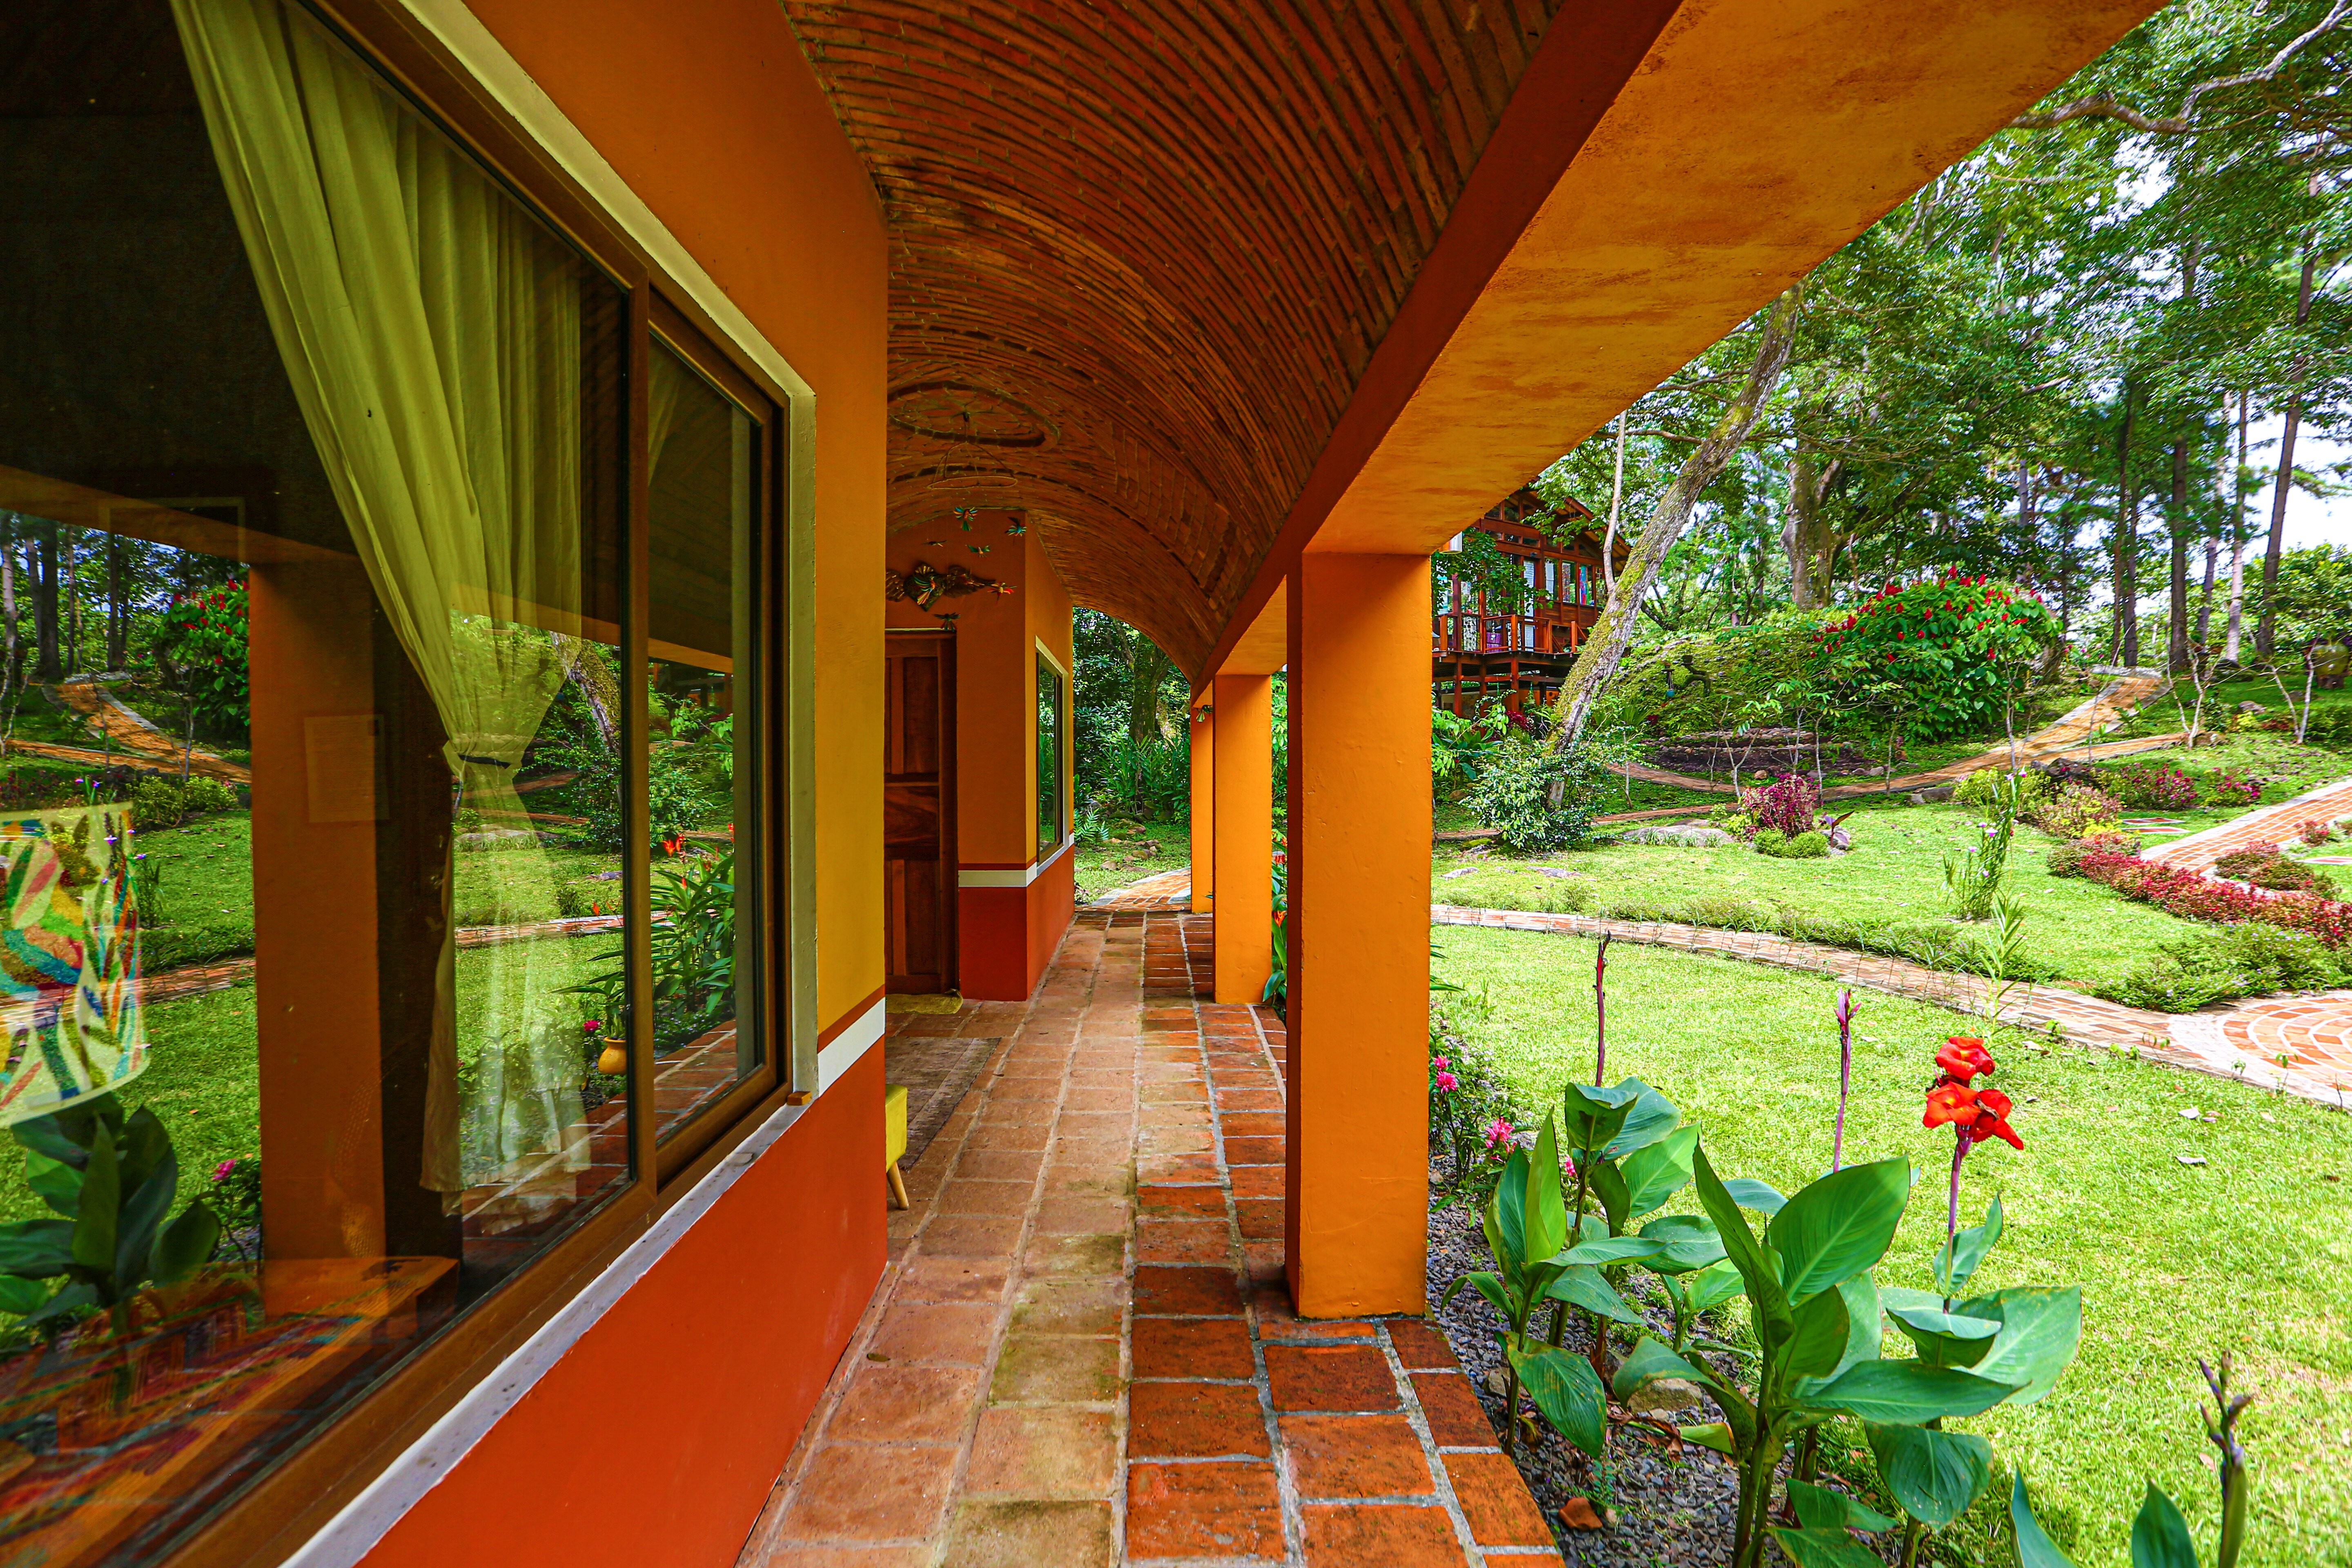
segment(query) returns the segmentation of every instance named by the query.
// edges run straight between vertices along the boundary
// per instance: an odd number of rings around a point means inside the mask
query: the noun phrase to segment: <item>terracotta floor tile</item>
[[[1130,1356],[1135,1378],[1249,1378],[1255,1373],[1247,1325],[1239,1318],[1187,1319],[1139,1317],[1133,1321]]]
[[[1223,1188],[1213,1185],[1172,1185],[1146,1184],[1138,1188],[1139,1207],[1144,1215],[1166,1217],[1185,1215],[1205,1217],[1222,1217],[1225,1212],[1226,1200]]]
[[[1220,1117],[1221,1128],[1227,1137],[1262,1137],[1281,1138],[1286,1136],[1286,1120],[1282,1114],[1254,1111],[1236,1111],[1229,1110]]]
[[[900,1302],[923,1301],[971,1302],[996,1300],[1002,1296],[1010,1268],[1003,1260],[924,1256],[915,1258],[902,1272],[894,1300]]]
[[[1419,1436],[1402,1415],[1283,1415],[1279,1423],[1286,1462],[1300,1496],[1315,1498],[1391,1498],[1430,1495],[1435,1489]]]
[[[1060,1277],[1097,1277],[1123,1275],[1128,1238],[1123,1232],[1090,1235],[1043,1236],[1034,1238],[1023,1256],[1023,1268],[1032,1276]]]
[[[1283,1198],[1286,1194],[1286,1171],[1279,1164],[1271,1166],[1237,1168],[1232,1172],[1232,1189],[1236,1199],[1248,1198]]]
[[[1138,1383],[1129,1387],[1129,1453],[1137,1458],[1208,1458],[1240,1455],[1270,1458],[1272,1453],[1255,1387],[1250,1385],[1199,1383]]]
[[[959,1443],[981,1394],[982,1375],[978,1367],[908,1366],[866,1362],[857,1366],[824,1433],[829,1441]]]
[[[786,1543],[756,1560],[747,1554],[739,1568],[930,1568],[933,1552],[929,1545],[863,1547],[817,1546]]]
[[[1107,1568],[1114,1562],[1113,1521],[1107,1501],[978,1501],[957,1508],[943,1561],[956,1568]]]
[[[1271,1346],[1265,1352],[1273,1402],[1276,1410],[1308,1410],[1343,1412],[1395,1410],[1402,1403],[1385,1356],[1376,1349]]]
[[[935,1206],[941,1215],[1017,1215],[1025,1210],[1034,1194],[1034,1182],[977,1180],[960,1178],[947,1182],[940,1192]]]
[[[957,1175],[980,1179],[1033,1181],[1045,1164],[1041,1145],[1037,1150],[967,1149],[958,1163]]]
[[[1277,1137],[1229,1137],[1224,1140],[1225,1158],[1230,1165],[1281,1165],[1285,1159],[1285,1140]]]
[[[902,1447],[890,1449],[888,1464],[876,1464],[876,1450],[862,1444],[825,1444],[812,1458],[779,1524],[779,1539],[843,1542],[914,1541],[931,1534],[945,1510],[958,1450],[955,1447]]]
[[[1242,1313],[1243,1302],[1234,1273],[1228,1268],[1199,1267],[1143,1267],[1135,1271],[1135,1310],[1138,1314],[1200,1316]]]
[[[1129,1558],[1191,1557],[1282,1559],[1286,1553],[1276,1481],[1272,1464],[1159,1465],[1135,1464],[1129,1472],[1126,1552]]]
[[[1442,1458],[1475,1539],[1482,1545],[1550,1545],[1555,1539],[1512,1459],[1499,1453],[1443,1454]]]
[[[1112,1277],[1069,1279],[1054,1279],[1031,1280],[1021,1287],[1011,1319],[1011,1331],[1027,1334],[1116,1335],[1119,1331],[1129,1291],[1125,1280]]]
[[[1286,1204],[1283,1199],[1253,1198],[1237,1200],[1235,1205],[1241,1235],[1246,1239],[1272,1239],[1286,1235]]]
[[[1402,1365],[1409,1369],[1452,1369],[1459,1365],[1447,1342],[1442,1334],[1423,1323],[1392,1319],[1388,1325],[1390,1339]]]
[[[1115,1415],[1111,1412],[1060,1408],[997,1407],[983,1411],[974,1437],[963,1489],[967,1495],[999,1495],[1029,1498],[1107,1498],[1116,1479],[1119,1451]]]
[[[1373,1563],[1384,1568],[1461,1568],[1472,1560],[1460,1545],[1451,1517],[1442,1509],[1433,1507],[1341,1505],[1309,1505],[1303,1509],[1307,1560],[1311,1568],[1363,1568]],[[1494,1559],[1490,1568],[1518,1563],[1515,1557]]]
[[[1458,1372],[1413,1373],[1411,1380],[1434,1441],[1442,1447],[1495,1447],[1496,1436],[1467,1378]]]
[[[868,1349],[893,1363],[943,1363],[976,1366],[983,1364],[995,1332],[997,1308],[982,1304],[897,1302],[887,1310]]]
[[[1108,1403],[1118,1397],[1120,1349],[1117,1340],[1009,1335],[1003,1343],[988,1393],[991,1405]]]
[[[1224,1260],[1230,1254],[1231,1234],[1224,1221],[1166,1221],[1145,1218],[1138,1220],[1135,1226],[1139,1262],[1148,1264],[1214,1264]]]

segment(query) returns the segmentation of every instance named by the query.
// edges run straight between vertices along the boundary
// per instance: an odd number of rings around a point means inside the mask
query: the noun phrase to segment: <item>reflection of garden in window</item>
[[[1063,672],[1040,650],[1035,657],[1037,713],[1036,718],[1036,853],[1040,858],[1051,854],[1062,842],[1066,834],[1064,805],[1064,736],[1066,697]]]
[[[621,760],[634,741],[619,632],[625,298],[303,13],[269,0],[90,0],[68,21],[0,22],[0,44],[26,62],[0,108],[0,158],[18,198],[0,216],[0,272],[10,279],[0,383],[0,832],[12,923],[0,936],[8,1054],[0,1072],[0,1557],[64,1564],[144,1559],[632,1179],[630,1014],[606,953],[630,937]],[[649,677],[659,778],[687,777],[677,828],[723,847],[734,811],[731,678],[661,661]]]

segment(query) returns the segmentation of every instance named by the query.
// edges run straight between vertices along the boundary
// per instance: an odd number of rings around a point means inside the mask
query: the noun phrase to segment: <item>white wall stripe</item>
[[[884,1037],[886,1020],[886,1003],[877,999],[862,1016],[821,1049],[818,1058],[819,1075],[817,1094],[822,1095]]]
[[[959,871],[958,885],[962,888],[1025,888],[1074,847],[1075,835],[1066,838],[1052,854],[1024,868],[997,869],[962,869]]]

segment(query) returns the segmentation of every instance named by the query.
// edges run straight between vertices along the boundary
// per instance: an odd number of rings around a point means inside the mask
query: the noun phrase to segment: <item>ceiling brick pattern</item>
[[[785,0],[795,26],[877,184],[893,237],[890,527],[949,526],[957,508],[1024,509],[1076,601],[1136,623],[1197,674],[1403,300],[1556,7],[1556,0],[986,0],[964,5]]]

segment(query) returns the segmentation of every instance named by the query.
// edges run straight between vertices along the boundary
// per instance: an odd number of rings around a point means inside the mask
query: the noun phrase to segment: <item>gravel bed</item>
[[[1728,1564],[1735,1528],[1738,1482],[1731,1463],[1713,1452],[1686,1445],[1677,1458],[1661,1442],[1612,1424],[1606,1448],[1610,1485],[1602,1487],[1598,1466],[1538,1420],[1539,1437],[1518,1444],[1516,1459],[1571,1568],[1653,1568]],[[1498,1338],[1504,1322],[1482,1296],[1467,1286],[1443,1309],[1437,1304],[1447,1284],[1463,1274],[1491,1268],[1477,1211],[1463,1204],[1439,1208],[1442,1191],[1433,1181],[1428,1263],[1430,1321],[1445,1336],[1498,1433],[1505,1426],[1504,1397],[1487,1384],[1488,1374],[1505,1367]],[[1617,1523],[1600,1531],[1569,1529],[1560,1522],[1560,1510],[1573,1498],[1612,1495]],[[1571,1349],[1588,1349],[1591,1341],[1580,1318],[1570,1322],[1565,1343]],[[1899,1531],[1861,1542],[1889,1556]],[[1715,1418],[1717,1414],[1712,1405],[1679,1416],[1684,1425]],[[1672,1321],[1661,1307],[1643,1306],[1663,1331]]]

